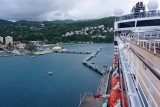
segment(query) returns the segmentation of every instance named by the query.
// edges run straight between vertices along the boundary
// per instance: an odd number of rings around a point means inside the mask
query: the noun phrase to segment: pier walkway
[[[104,100],[106,99],[100,98],[94,98],[94,95],[92,94],[85,94],[81,103],[79,106],[80,107],[102,107],[103,103],[107,102]]]
[[[66,53],[79,54],[91,54],[91,52],[90,51],[80,52],[82,51],[77,51],[65,50],[57,50],[53,52],[58,53]]]
[[[103,47],[99,48],[91,53],[91,54],[83,59],[82,63],[88,67],[94,70],[103,75],[106,71],[106,69],[99,67],[93,63],[90,62],[90,61],[94,56],[95,58],[97,54],[101,51]]]
[[[101,79],[100,84],[99,86],[96,94],[92,93],[85,93],[83,97],[80,101],[80,103],[78,107],[102,107],[103,103],[105,105],[106,103],[106,106],[108,101],[109,95],[106,95],[108,91],[108,85],[110,78],[110,74],[111,76],[110,72],[112,71],[112,67],[108,67],[104,69],[105,68],[101,68],[97,66],[93,63],[92,64],[90,60],[94,57],[96,57],[96,56],[102,49],[103,48],[98,48],[98,49],[94,51],[88,56],[83,59],[82,63],[88,67],[94,70],[103,75]]]
[[[98,92],[95,96],[93,93],[85,93],[83,97],[80,102],[79,107],[102,107],[102,106],[105,102],[107,105],[108,99],[109,96],[107,95],[106,94],[108,90],[106,89],[108,89],[108,85],[109,81],[108,81],[110,77],[110,75],[111,69],[107,69],[110,71],[105,73],[104,73],[101,80]],[[99,98],[95,98],[96,95],[101,95],[103,96]]]

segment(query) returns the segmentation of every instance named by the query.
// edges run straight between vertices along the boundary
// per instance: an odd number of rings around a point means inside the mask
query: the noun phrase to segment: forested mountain
[[[104,25],[105,29],[103,30],[109,30],[109,28],[113,28],[114,22],[114,17],[108,17],[106,18],[105,18],[94,20],[75,21],[71,20],[66,20],[62,21],[58,20],[54,21],[25,21],[25,20],[13,22],[4,20],[0,20],[0,36],[4,36],[2,37],[8,36],[8,35],[13,37],[14,41],[33,41],[38,40],[47,41],[52,43],[63,42],[77,42],[82,41],[105,42],[112,42],[113,40],[113,32],[109,32],[109,31],[104,33],[101,29],[94,29],[94,32],[90,34],[89,32],[92,30],[89,30],[85,33],[89,33],[87,35],[81,34],[74,34],[71,36],[63,36],[65,37],[61,36],[64,35],[68,32],[73,32],[85,29],[87,27],[96,27],[102,25]],[[99,35],[106,36],[106,38],[105,39],[99,38],[92,38],[91,36]]]

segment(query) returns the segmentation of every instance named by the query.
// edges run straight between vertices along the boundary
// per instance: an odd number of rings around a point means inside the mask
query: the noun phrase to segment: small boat
[[[52,72],[48,72],[48,75],[52,75]]]

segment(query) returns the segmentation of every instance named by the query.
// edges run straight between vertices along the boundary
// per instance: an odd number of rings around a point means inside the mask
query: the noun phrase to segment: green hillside
[[[104,25],[104,30],[109,30],[109,28],[113,28],[114,22],[114,17],[106,17],[108,18],[96,19],[98,20],[82,21],[65,20],[63,21],[58,20],[56,21],[25,21],[25,20],[14,22],[4,20],[0,20],[0,35],[2,36],[6,36],[8,35],[13,37],[14,41],[23,41],[27,42],[28,41],[32,41],[39,40],[48,42],[52,43],[63,42],[85,42],[89,41],[98,42],[112,42],[113,40],[113,32],[108,32],[110,31],[105,32],[104,33],[102,29],[94,29],[94,31],[93,31],[90,29],[86,31],[83,31],[86,27],[92,28],[90,27],[96,27],[102,25]],[[107,37],[104,39],[96,37],[94,38],[91,37],[96,35],[101,35]],[[74,33],[73,35],[69,36],[61,36],[64,35],[68,32],[71,32],[72,30]],[[82,31],[84,32],[81,34],[75,34],[75,31]],[[87,33],[87,35],[84,35],[84,33]]]

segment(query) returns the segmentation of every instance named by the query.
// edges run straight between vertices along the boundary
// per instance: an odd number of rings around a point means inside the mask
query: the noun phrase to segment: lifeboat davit
[[[118,89],[116,90],[111,90],[110,96],[110,100],[109,103],[111,107],[114,107],[117,103],[119,99],[122,107],[123,104],[122,103],[122,97],[123,95],[124,102],[124,106],[127,107],[128,107],[128,105],[126,95],[125,93]]]

